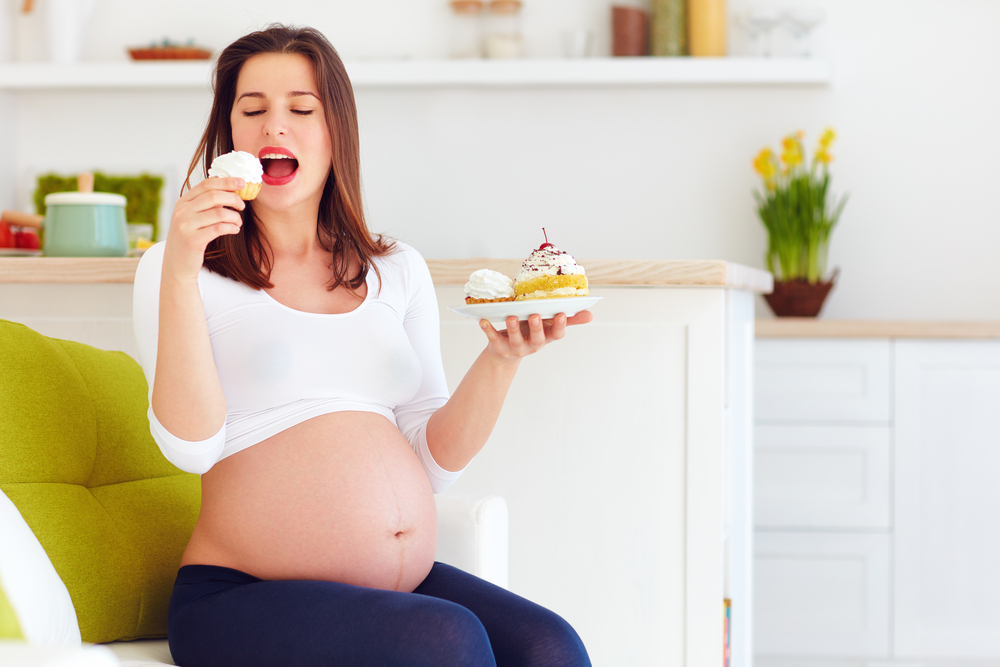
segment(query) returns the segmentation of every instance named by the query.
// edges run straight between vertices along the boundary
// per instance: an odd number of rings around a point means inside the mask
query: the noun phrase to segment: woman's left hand
[[[569,318],[563,313],[557,314],[554,318],[544,320],[537,314],[530,315],[527,321],[520,321],[514,315],[506,319],[506,329],[496,330],[488,320],[481,320],[480,325],[489,340],[489,350],[500,359],[517,359],[533,354],[550,342],[563,338],[567,326],[583,324],[592,321],[593,317],[589,311],[584,310]]]

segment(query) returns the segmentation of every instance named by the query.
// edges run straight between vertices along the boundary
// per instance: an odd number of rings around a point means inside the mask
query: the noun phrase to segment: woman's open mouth
[[[264,170],[263,182],[268,185],[284,185],[293,180],[298,168],[298,161],[286,148],[268,147],[261,151],[258,157]]]

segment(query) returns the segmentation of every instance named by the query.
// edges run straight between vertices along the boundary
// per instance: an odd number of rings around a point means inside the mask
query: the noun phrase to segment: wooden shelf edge
[[[880,320],[827,320],[811,318],[775,318],[771,319],[758,319],[755,324],[756,338],[883,338],[904,339],[908,338],[931,339],[1000,339],[1000,321],[938,321]]]
[[[61,257],[15,257],[13,258],[0,258],[0,283],[74,284],[119,283],[133,283],[139,258],[83,258]]]
[[[590,284],[596,286],[692,286],[723,287],[763,292],[770,290],[771,275],[767,272],[720,260],[596,260],[579,260],[586,269]],[[46,258],[0,257],[0,283],[132,283],[139,258]],[[513,278],[520,267],[522,259],[471,258],[467,259],[427,259],[434,283],[440,285],[464,285],[473,271],[484,268],[497,270]]]

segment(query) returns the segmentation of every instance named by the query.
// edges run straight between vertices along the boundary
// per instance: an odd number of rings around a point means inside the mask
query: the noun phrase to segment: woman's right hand
[[[175,205],[169,228],[163,262],[164,277],[170,276],[177,280],[196,281],[204,260],[205,249],[212,240],[224,234],[236,234],[241,231],[242,221],[241,213],[246,205],[236,192],[246,184],[242,178],[207,178],[185,193]]]

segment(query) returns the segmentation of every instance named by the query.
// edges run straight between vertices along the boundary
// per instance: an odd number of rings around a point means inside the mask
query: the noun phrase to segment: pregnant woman
[[[167,239],[144,253],[135,280],[135,327],[140,357],[150,388],[150,428],[164,455],[178,467],[202,475],[202,508],[181,564],[170,603],[169,644],[175,661],[184,667],[263,666],[579,666],[591,664],[579,636],[559,615],[434,559],[437,527],[433,495],[448,487],[487,441],[521,358],[564,336],[567,325],[589,322],[590,313],[521,322],[511,317],[500,332],[483,320],[486,347],[449,398],[440,355],[438,309],[429,270],[415,249],[368,232],[362,211],[358,127],[352,88],[339,56],[320,32],[275,26],[238,39],[218,57],[211,115],[172,218]],[[191,177],[200,162],[206,175],[214,157],[237,150],[260,157],[265,172],[258,198],[246,203],[237,193],[246,184],[242,178],[207,178],[191,188]]]

